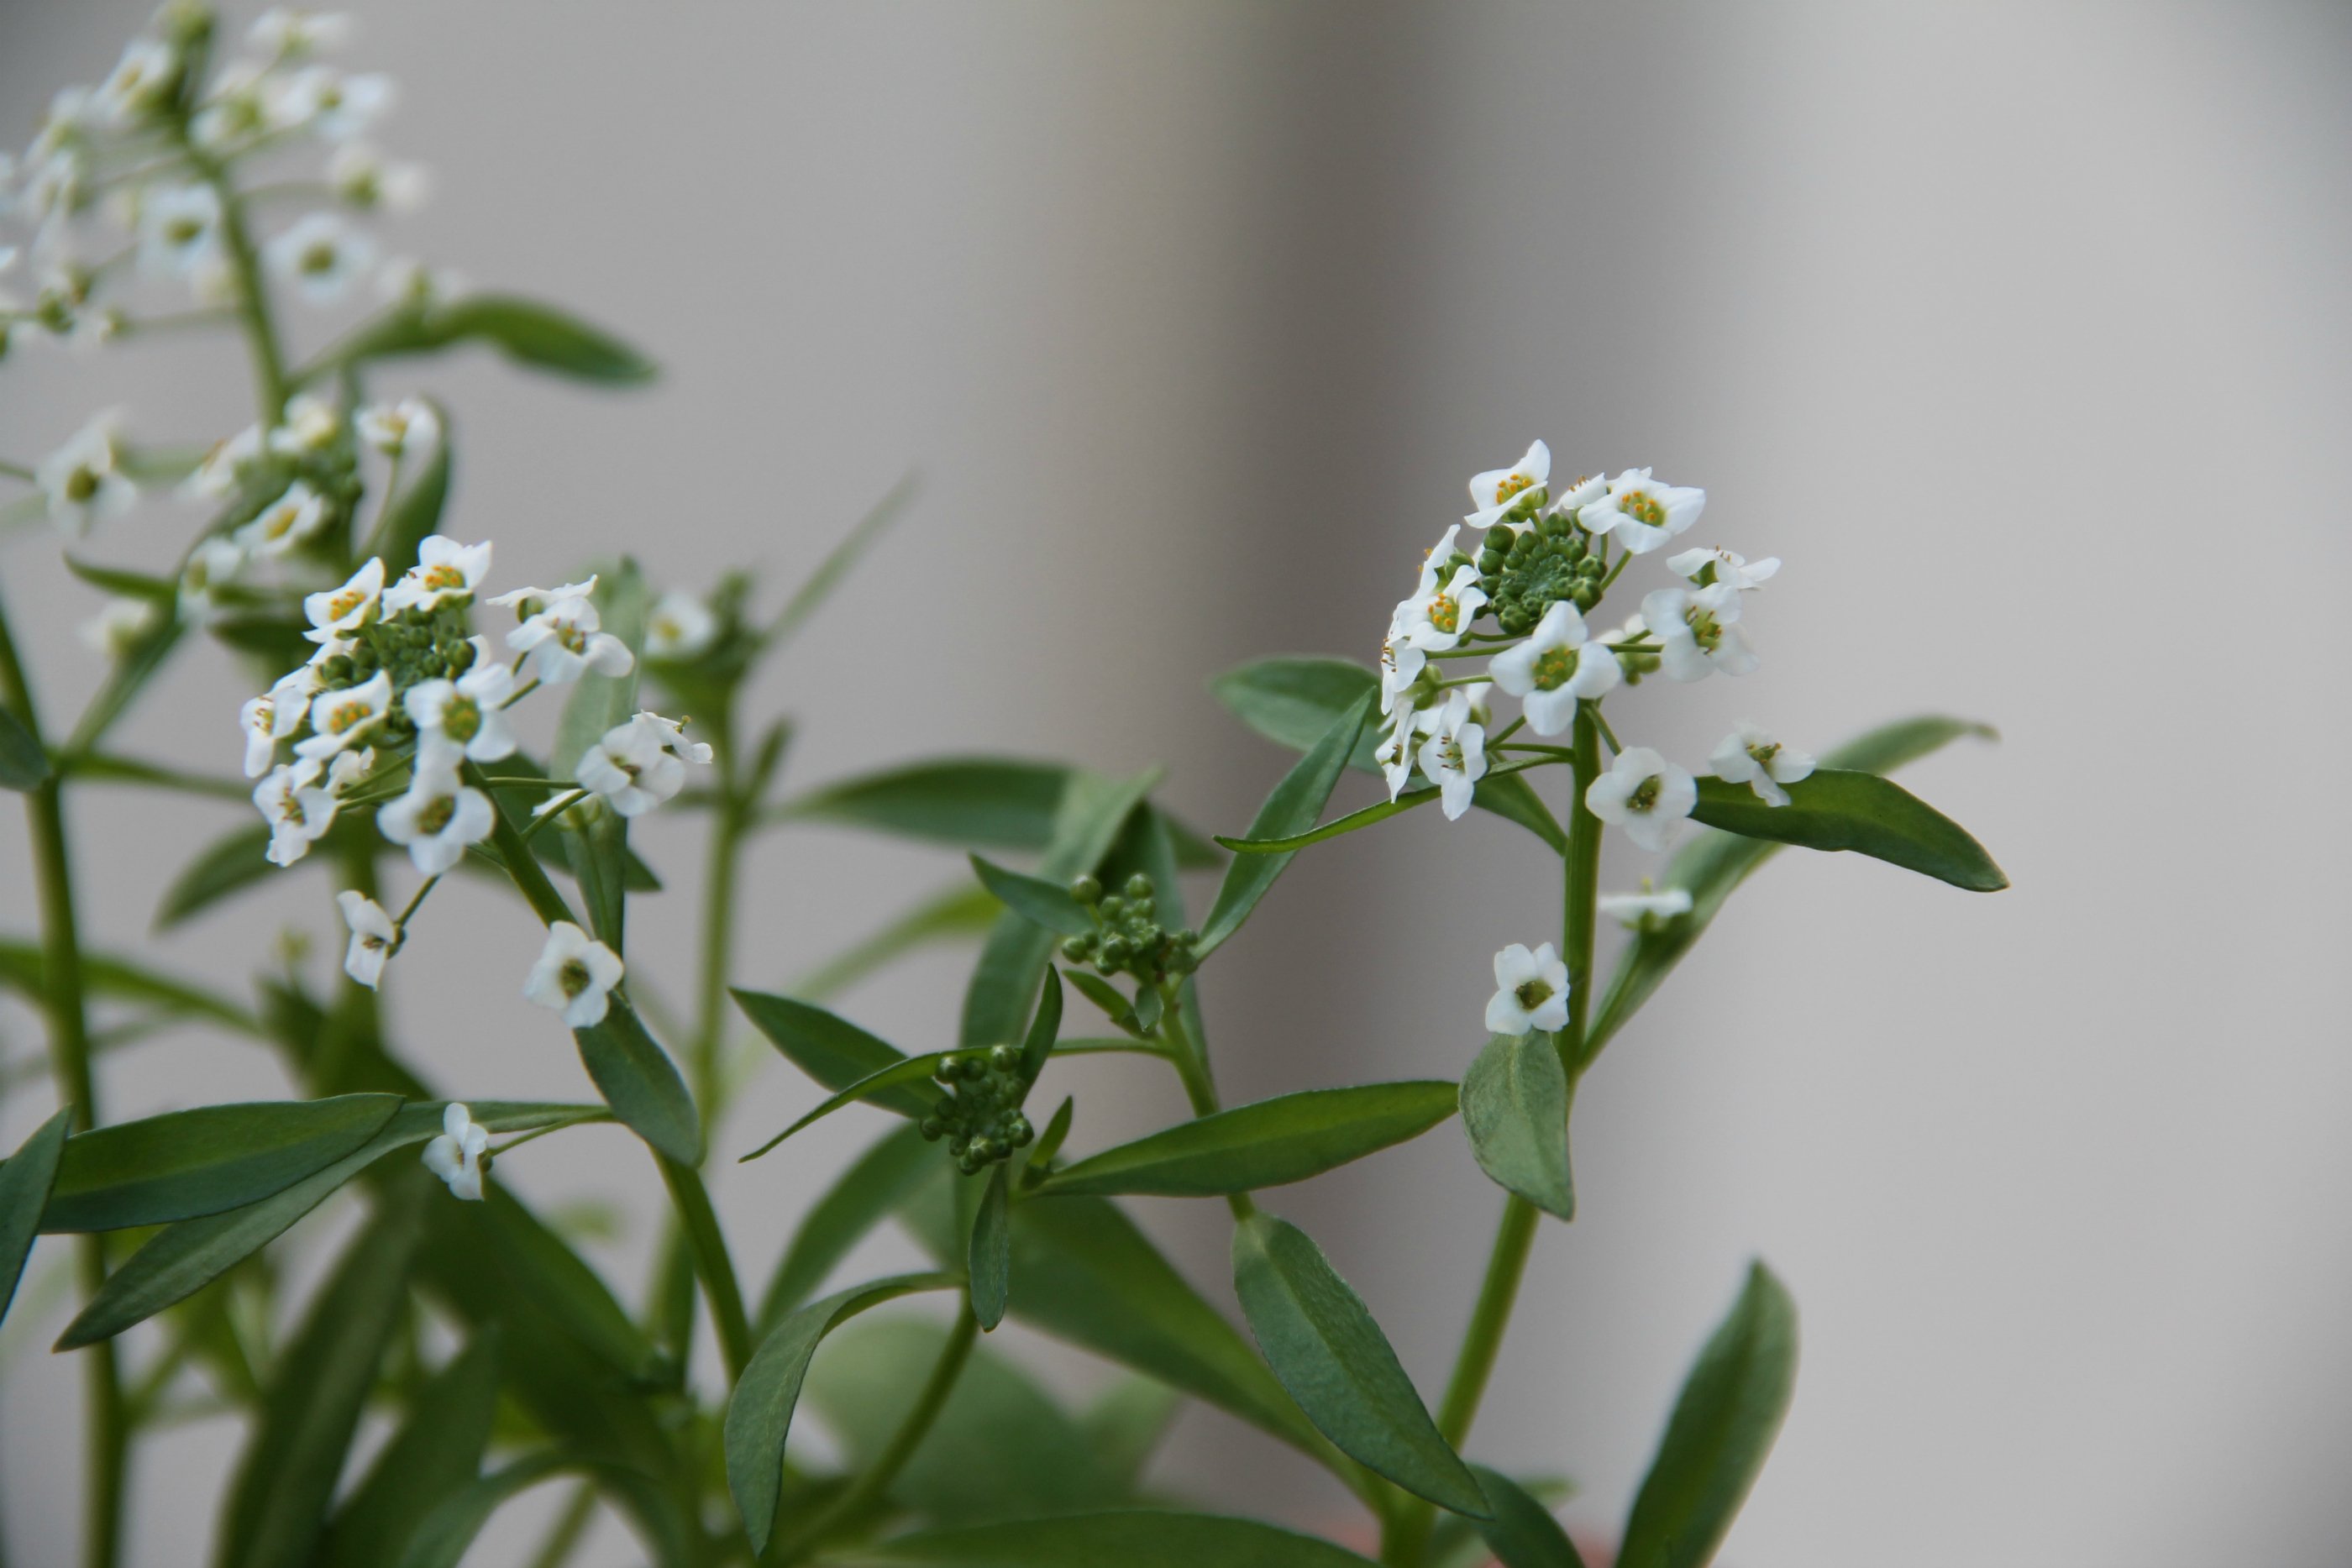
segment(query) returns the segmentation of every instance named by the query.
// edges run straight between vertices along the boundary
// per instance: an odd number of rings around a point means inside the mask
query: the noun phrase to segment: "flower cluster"
[[[945,1138],[961,1171],[968,1176],[1007,1158],[1032,1141],[1034,1132],[1020,1108],[1028,1085],[1020,1071],[1020,1053],[1013,1046],[1000,1044],[984,1052],[950,1053],[940,1060],[934,1077],[947,1089],[919,1123],[921,1135],[931,1142]]]
[[[1066,938],[1061,946],[1063,956],[1071,963],[1089,965],[1108,977],[1122,973],[1133,976],[1144,988],[1155,987],[1169,977],[1189,974],[1198,967],[1198,934],[1189,928],[1171,932],[1158,923],[1154,883],[1140,871],[1129,877],[1120,894],[1106,894],[1098,878],[1083,874],[1071,883],[1071,895],[1087,910],[1096,928],[1091,934]]]

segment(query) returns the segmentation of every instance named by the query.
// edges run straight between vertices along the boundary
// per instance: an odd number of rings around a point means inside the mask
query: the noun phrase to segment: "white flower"
[[[709,647],[717,633],[717,619],[699,597],[685,590],[670,590],[652,609],[646,627],[646,653],[650,659],[682,662],[695,657]]]
[[[1603,894],[1596,900],[1597,914],[1615,918],[1631,929],[1644,929],[1651,921],[1668,919],[1685,914],[1692,908],[1692,896],[1685,888],[1671,888],[1662,892],[1650,891],[1646,884],[1643,892]]]
[[[329,182],[341,200],[361,209],[383,208],[396,213],[412,212],[423,204],[430,188],[429,173],[421,164],[386,162],[365,143],[349,142],[338,148],[329,160],[326,172]]]
[[[560,585],[552,590],[527,586],[490,598],[489,604],[516,609],[519,620],[527,619],[532,614],[567,600],[586,600],[592,595],[600,579],[600,574],[593,574],[581,582]],[[537,601],[537,609],[532,609],[533,601]]]
[[[1484,749],[1484,727],[1478,720],[1487,683],[1450,689],[1438,708],[1418,757],[1423,774],[1441,789],[1441,807],[1448,820],[1458,820],[1473,804],[1476,781],[1486,774],[1487,766]]]
[[[490,540],[466,547],[450,538],[436,534],[421,541],[417,564],[386,592],[384,601],[387,612],[434,611],[446,601],[469,599],[490,568],[493,548]]]
[[[343,966],[346,974],[358,984],[376,989],[384,967],[401,942],[401,930],[378,903],[354,889],[340,892],[337,900],[351,934]]]
[[[1485,1022],[1492,1034],[1522,1035],[1534,1030],[1555,1031],[1566,1026],[1570,984],[1566,967],[1550,943],[1546,943],[1531,952],[1522,944],[1512,944],[1494,956],[1494,970],[1497,989],[1487,1004]]]
[[[1753,672],[1759,662],[1737,623],[1740,614],[1740,591],[1727,583],[1696,590],[1664,589],[1644,596],[1642,615],[1659,638],[1659,656],[1665,675],[1678,682],[1698,681],[1717,671],[1735,677]]]
[[[373,448],[388,456],[401,456],[410,445],[428,444],[438,435],[438,418],[430,402],[411,396],[395,404],[375,404],[362,408],[354,418],[359,435]]]
[[[307,214],[267,244],[266,258],[278,277],[296,285],[311,303],[331,304],[341,298],[354,279],[373,267],[374,242],[333,213],[319,212]]]
[[[650,728],[662,747],[681,761],[699,765],[709,765],[714,759],[714,748],[708,743],[687,740],[684,736],[685,721],[672,719],[650,710],[640,710],[634,717],[635,721]]]
[[[446,1183],[456,1198],[478,1202],[483,1199],[483,1159],[490,1135],[483,1126],[473,1122],[467,1105],[453,1103],[445,1109],[442,1134],[426,1144],[421,1160],[436,1176]]]
[[[89,648],[114,660],[128,656],[152,630],[158,618],[158,605],[150,599],[118,595],[109,599],[100,611],[79,628],[81,639]]]
[[[461,784],[454,758],[427,752],[420,754],[408,792],[380,808],[376,824],[387,840],[408,848],[412,862],[422,875],[434,876],[448,872],[462,858],[467,846],[487,838],[492,831],[495,807],[485,794]]]
[[[138,487],[121,470],[117,443],[119,413],[110,410],[96,416],[68,441],[39,464],[35,478],[47,496],[49,516],[59,527],[79,533],[86,531],[93,518],[119,517],[136,504]]]
[[[295,733],[308,714],[311,695],[317,686],[315,670],[308,665],[279,679],[269,693],[251,699],[243,706],[239,721],[246,737],[245,772],[247,778],[258,778],[273,767],[276,745]]]
[[[352,28],[352,19],[346,15],[317,12],[297,7],[273,6],[257,17],[247,33],[247,41],[255,49],[274,59],[297,57],[339,47],[348,41]]]
[[[210,500],[226,499],[235,491],[245,472],[262,456],[266,434],[257,423],[215,444],[184,483],[181,493],[185,499]]]
[[[193,183],[147,192],[142,199],[140,213],[140,266],[152,276],[187,277],[218,251],[221,211],[217,193],[209,184]]]
[[[1566,491],[1556,495],[1551,510],[1575,517],[1583,507],[1601,499],[1608,492],[1608,483],[1603,476],[1588,476],[1574,481]]]
[[[1773,808],[1790,804],[1789,793],[1780,787],[1810,778],[1817,764],[1811,755],[1787,747],[1752,723],[1740,721],[1711,754],[1710,761],[1715,776],[1729,783],[1748,783],[1757,796]]]
[[[331,827],[340,801],[331,791],[318,785],[321,766],[314,759],[302,759],[292,765],[277,767],[253,791],[253,801],[272,827],[272,838],[266,858],[279,867],[289,866],[306,854],[311,843]]]
[[[380,669],[370,680],[361,685],[319,694],[311,700],[309,715],[313,734],[297,744],[297,756],[321,761],[370,737],[389,716],[394,695],[391,673]]]
[[[1670,486],[1653,481],[1650,468],[1628,469],[1608,482],[1608,496],[1580,509],[1578,521],[1593,534],[1613,535],[1630,554],[1647,554],[1686,530],[1698,517],[1705,505],[1705,492],[1699,488]]]
[[[1389,732],[1375,750],[1375,759],[1383,774],[1392,803],[1407,785],[1414,765],[1417,740],[1423,731],[1419,714],[1406,703],[1389,705],[1385,722]]]
[[[1523,521],[1532,517],[1550,474],[1550,455],[1547,444],[1538,439],[1513,468],[1484,472],[1470,479],[1469,489],[1476,510],[1464,517],[1465,523],[1481,531],[1503,520]]]
[[[1426,652],[1405,640],[1402,628],[1393,622],[1389,634],[1383,642],[1381,659],[1382,675],[1381,700],[1384,708],[1392,708],[1417,679],[1426,664]],[[1397,616],[1401,619],[1407,605],[1400,604]]]
[[[121,127],[135,124],[152,115],[166,103],[181,75],[182,63],[175,50],[161,41],[142,38],[131,41],[114,69],[96,90],[95,104],[110,122]]]
[[[1495,658],[1489,667],[1494,680],[1505,692],[1522,700],[1530,728],[1540,737],[1559,735],[1572,724],[1579,701],[1600,697],[1618,685],[1622,674],[1615,656],[1606,648],[1588,640],[1588,632],[1574,604],[1563,600],[1551,605],[1528,638]]]
[[[268,80],[264,68],[254,61],[237,61],[220,70],[209,95],[191,121],[190,134],[197,146],[217,153],[237,141],[261,133],[268,127],[268,108],[264,94]]]
[[[338,590],[311,593],[304,598],[304,610],[313,628],[303,635],[315,643],[329,643],[352,633],[373,619],[383,592],[384,570],[381,558],[372,558]]]
[[[340,800],[364,783],[375,768],[377,754],[372,747],[354,751],[348,750],[336,754],[329,764],[326,775],[326,789]]]
[[[1686,770],[1666,761],[1655,750],[1638,747],[1626,749],[1616,758],[1610,771],[1594,779],[1584,796],[1587,809],[1602,822],[1621,827],[1638,846],[1652,852],[1663,851],[1673,839],[1682,820],[1688,817],[1696,800],[1696,781]]]
[[[235,538],[254,556],[282,556],[320,530],[327,519],[327,501],[306,480],[296,479],[282,495],[236,532]]]
[[[660,720],[649,725],[643,715],[610,729],[582,755],[573,771],[577,784],[603,797],[623,818],[637,817],[673,797],[684,787],[685,763],[666,744]]]
[[[530,654],[532,674],[548,685],[575,681],[585,669],[614,677],[627,674],[634,665],[634,654],[621,640],[599,630],[600,617],[593,603],[583,597],[560,597],[506,634],[507,646],[515,653]],[[492,601],[496,603],[509,602],[513,594]]]
[[[245,554],[241,547],[229,538],[215,536],[203,539],[193,550],[182,572],[178,592],[178,602],[182,615],[199,620],[213,609],[217,591],[234,581],[245,566]]]
[[[1447,539],[1433,551],[1415,596],[1399,604],[1392,622],[1391,638],[1425,653],[1449,650],[1455,647],[1487,600],[1475,565],[1458,566],[1442,587],[1436,582],[1439,567],[1450,551],[1451,528]]]
[[[331,400],[307,392],[295,396],[287,403],[281,423],[268,432],[268,444],[271,451],[294,457],[321,451],[331,445],[342,429],[342,413]]]
[[[471,669],[455,680],[442,679],[421,682],[404,694],[403,704],[425,748],[452,758],[460,756],[486,763],[513,755],[518,744],[510,718],[503,710],[516,688],[513,674],[505,664],[489,660],[477,638],[477,661]]]
[[[325,140],[342,142],[362,135],[391,107],[394,90],[391,78],[378,74],[347,76],[320,64],[295,72],[274,83],[269,100],[269,115],[273,125],[281,130],[308,125]]]
[[[530,1000],[562,1013],[566,1025],[576,1030],[601,1023],[608,1009],[610,990],[624,976],[624,963],[613,951],[568,921],[558,921],[551,925],[542,952],[528,977],[522,994]]]
[[[1781,564],[1780,558],[1769,558],[1751,563],[1737,553],[1723,549],[1692,549],[1667,559],[1665,563],[1670,570],[1702,586],[1722,582],[1743,591],[1756,589],[1777,573]]]

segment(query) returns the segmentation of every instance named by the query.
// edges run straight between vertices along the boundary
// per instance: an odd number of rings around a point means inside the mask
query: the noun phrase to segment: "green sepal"
[[[1222,1196],[1303,1180],[1417,1136],[1455,1113],[1456,1086],[1443,1081],[1409,1081],[1301,1092],[1212,1113],[1074,1163],[1045,1179],[1040,1195],[1129,1194],[1199,1197]]]
[[[1573,1220],[1575,1204],[1567,1138],[1570,1090],[1553,1036],[1538,1031],[1518,1036],[1493,1035],[1463,1080],[1459,1095],[1465,1132],[1479,1166],[1498,1185],[1563,1220]]]

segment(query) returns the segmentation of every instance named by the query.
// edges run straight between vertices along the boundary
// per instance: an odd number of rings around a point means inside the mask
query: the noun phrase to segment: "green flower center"
[[[338,255],[336,246],[331,242],[320,241],[310,245],[300,253],[298,265],[299,270],[307,275],[319,276],[331,273],[335,269]]]
[[[1781,747],[1779,742],[1751,744],[1746,747],[1748,755],[1760,767],[1769,767]]]
[[[1558,690],[1571,679],[1577,668],[1579,657],[1575,650],[1562,647],[1546,649],[1537,656],[1533,664],[1532,675],[1536,688],[1547,692]]]
[[[1701,606],[1694,604],[1685,612],[1685,620],[1697,646],[1704,652],[1714,653],[1719,648],[1723,634],[1722,627],[1713,613]]]
[[[1633,490],[1622,494],[1618,498],[1619,507],[1622,514],[1633,520],[1650,527],[1664,527],[1666,520],[1665,508],[1654,497],[1644,491]]]
[[[454,818],[457,809],[457,800],[451,796],[436,797],[419,810],[416,821],[419,831],[427,835],[437,835],[446,828]]]
[[[580,958],[572,958],[565,961],[558,972],[558,982],[567,998],[576,998],[592,985],[592,977],[586,965]]]
[[[1522,1009],[1532,1013],[1554,995],[1553,988],[1540,978],[1531,978],[1516,987],[1513,993]]]
[[[87,502],[96,495],[102,483],[101,475],[87,466],[77,466],[68,476],[64,488],[68,500],[78,503]]]
[[[1630,810],[1646,813],[1656,807],[1662,789],[1662,779],[1655,774],[1643,779],[1628,797],[1626,804]]]
[[[472,698],[460,695],[452,697],[444,706],[442,728],[450,737],[462,743],[470,741],[478,734],[481,725],[481,713],[478,704]]]
[[[1457,601],[1451,594],[1440,593],[1431,601],[1428,609],[1428,617],[1431,624],[1441,632],[1451,634],[1459,630],[1460,608]]]

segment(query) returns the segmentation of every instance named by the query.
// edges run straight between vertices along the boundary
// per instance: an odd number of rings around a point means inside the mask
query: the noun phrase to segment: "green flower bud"
[[[1129,876],[1125,884],[1124,892],[1129,901],[1148,901],[1155,891],[1150,876],[1141,872],[1137,872]]]
[[[1498,523],[1489,527],[1482,538],[1486,550],[1498,552],[1509,551],[1517,540],[1517,532],[1506,525]]]
[[[1000,1043],[990,1048],[988,1054],[990,1064],[1000,1071],[1009,1072],[1018,1066],[1021,1059],[1019,1051],[1008,1044]]]
[[[1110,895],[1101,899],[1098,907],[1101,917],[1107,923],[1116,923],[1124,917],[1127,908],[1126,900],[1118,895]]]
[[[1009,1120],[1007,1136],[1012,1145],[1016,1148],[1027,1146],[1034,1139],[1034,1130],[1025,1116],[1016,1113]]]
[[[1101,899],[1103,891],[1099,880],[1091,874],[1082,874],[1070,881],[1069,889],[1072,897],[1082,904],[1093,904]]]
[[[1061,946],[1061,952],[1066,959],[1074,963],[1084,963],[1089,959],[1093,944],[1089,939],[1082,936],[1072,936],[1065,939]]]

